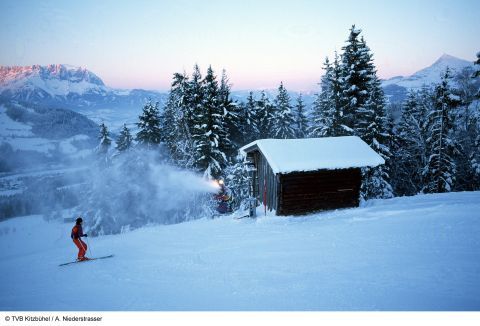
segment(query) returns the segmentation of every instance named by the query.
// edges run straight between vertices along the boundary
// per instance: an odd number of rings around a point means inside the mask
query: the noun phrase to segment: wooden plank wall
[[[254,179],[254,185],[255,193],[254,195],[257,199],[259,204],[263,206],[264,196],[264,190],[266,187],[266,205],[268,210],[276,210],[278,205],[278,182],[272,170],[264,156],[258,150],[250,153],[253,157],[254,162],[256,169],[257,167],[256,175]]]
[[[280,183],[279,206],[277,210],[277,215],[290,215],[303,214],[316,211],[348,207],[356,207],[359,203],[359,194],[361,183],[361,174],[360,169],[343,169],[341,170],[323,170],[315,172],[302,172],[280,175]]]

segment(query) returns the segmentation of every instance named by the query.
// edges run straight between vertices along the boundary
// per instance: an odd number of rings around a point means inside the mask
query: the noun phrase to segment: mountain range
[[[108,87],[96,74],[84,68],[61,64],[53,64],[45,66],[37,65],[17,67],[0,66],[0,97],[8,99],[53,107],[59,107],[82,111],[83,110],[114,108],[118,110],[129,109],[135,106],[140,107],[149,99],[163,101],[166,95],[160,92],[140,89],[116,89]]]
[[[0,98],[41,105],[56,108],[66,108],[81,112],[92,112],[100,110],[113,110],[117,111],[132,110],[138,111],[149,98],[162,104],[166,103],[167,93],[158,91],[138,89],[117,89],[106,86],[100,77],[85,68],[61,64],[55,64],[44,66],[37,65],[18,67],[0,66]],[[387,96],[391,102],[399,102],[404,98],[408,89],[414,89],[440,81],[441,76],[447,66],[455,73],[459,72],[465,68],[473,67],[473,63],[450,55],[444,54],[430,66],[416,72],[410,76],[398,76],[382,81],[382,85]],[[248,91],[237,90],[232,92],[232,97],[239,101],[244,100],[248,95]],[[314,94],[304,94],[304,99],[307,104],[313,102]],[[267,90],[267,96],[275,97],[275,90]],[[297,93],[291,91],[292,97]]]
[[[413,89],[419,89],[425,85],[429,85],[440,82],[442,75],[444,74],[447,67],[452,71],[452,75],[455,75],[459,73],[464,69],[473,68],[473,62],[461,59],[447,54],[444,54],[430,66],[420,70],[409,76],[398,76],[382,81],[382,86],[387,97],[389,98],[390,102],[396,103],[401,102],[405,99],[408,90]]]
[[[71,159],[77,159],[88,154],[90,149],[97,145],[98,124],[104,122],[114,134],[126,123],[134,131],[143,105],[149,100],[158,101],[161,107],[166,103],[168,93],[156,91],[139,89],[117,89],[107,86],[98,75],[84,68],[61,64],[42,66],[38,65],[18,67],[0,66],[0,158],[0,172],[24,166],[36,165],[40,162],[54,162],[57,157],[67,156]],[[399,103],[405,98],[408,90],[439,82],[447,66],[456,74],[464,69],[473,67],[473,63],[445,54],[428,67],[406,77],[400,76],[381,81],[385,93],[391,103]],[[232,91],[232,98],[236,101],[245,101],[250,91]],[[309,107],[315,99],[315,93],[303,94],[304,103]],[[273,99],[278,91],[274,89],[265,90],[267,97]],[[289,92],[293,104],[299,93]],[[254,96],[258,98],[261,91],[254,91]]]

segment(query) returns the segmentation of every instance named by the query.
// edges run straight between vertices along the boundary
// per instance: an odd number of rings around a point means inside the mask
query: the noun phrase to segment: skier
[[[88,235],[83,233],[82,225],[83,221],[84,220],[80,217],[79,216],[76,220],[76,225],[72,228],[71,237],[73,241],[79,250],[77,260],[80,261],[89,260],[89,258],[84,256],[87,250],[87,244],[81,240],[81,237],[87,237]]]

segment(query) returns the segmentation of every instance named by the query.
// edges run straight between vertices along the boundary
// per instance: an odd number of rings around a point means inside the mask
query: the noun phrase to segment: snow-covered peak
[[[45,66],[38,65],[26,66],[0,66],[0,93],[6,90],[14,91],[29,90],[41,90],[52,96],[65,96],[71,93],[83,94],[89,90],[96,89],[96,90],[105,88],[105,85],[99,77],[85,68],[62,64],[52,64]]]
[[[441,55],[434,64],[438,62],[447,61],[463,61],[463,60],[453,56],[446,53],[443,53],[442,56]]]
[[[431,66],[421,70],[415,73],[415,75],[425,73],[427,74],[433,72],[438,72],[442,73],[448,67],[453,70],[457,71],[461,71],[462,69],[467,67],[472,66],[472,62],[458,58],[447,54],[443,54],[440,58],[435,61]]]
[[[447,67],[454,73],[459,72],[465,68],[474,66],[472,62],[455,57],[447,54],[444,54],[439,58],[430,66],[416,72],[413,75],[405,77],[397,76],[382,82],[383,86],[393,85],[394,84],[408,88],[419,88],[424,85],[428,85],[432,83],[437,83],[439,82]]]
[[[2,86],[15,80],[26,78],[39,77],[42,79],[56,79],[63,80],[74,83],[82,82],[86,82],[104,87],[103,81],[93,73],[84,68],[70,65],[60,64],[52,64],[45,66],[38,65],[26,66],[0,66],[0,84]]]

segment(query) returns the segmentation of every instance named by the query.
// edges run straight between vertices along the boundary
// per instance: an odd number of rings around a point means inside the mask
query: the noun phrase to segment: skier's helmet
[[[76,220],[76,224],[79,224],[83,222],[83,219],[80,217],[79,216]]]

